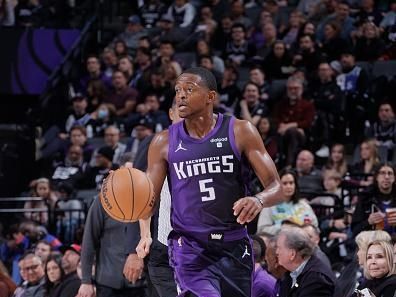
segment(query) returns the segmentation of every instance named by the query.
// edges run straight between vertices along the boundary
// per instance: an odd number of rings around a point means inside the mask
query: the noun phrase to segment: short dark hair
[[[199,76],[201,78],[205,85],[209,90],[218,92],[217,91],[217,85],[216,80],[212,72],[205,68],[201,67],[193,67],[183,71],[182,75],[183,74],[191,74]]]

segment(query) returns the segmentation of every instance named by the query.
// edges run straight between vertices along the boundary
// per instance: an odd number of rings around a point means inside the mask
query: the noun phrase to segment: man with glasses
[[[352,220],[352,230],[354,234],[357,234],[364,230],[379,229],[386,231],[391,235],[396,234],[396,197],[395,174],[395,170],[390,164],[384,164],[379,167],[374,176],[374,184],[372,188],[366,192],[361,193]]]
[[[14,297],[44,297],[45,287],[44,288],[45,283],[44,270],[43,263],[40,257],[37,256],[32,253],[28,253],[23,257],[23,261],[21,263],[21,272],[26,278],[26,282],[25,282],[17,288],[13,296]]]

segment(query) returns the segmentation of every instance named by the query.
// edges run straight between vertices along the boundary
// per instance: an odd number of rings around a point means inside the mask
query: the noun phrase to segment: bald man
[[[296,164],[296,170],[298,174],[298,181],[300,189],[300,192],[304,194],[309,193],[314,193],[323,192],[323,188],[322,181],[321,171],[314,167],[314,155],[310,151],[306,150],[301,150],[297,157]]]

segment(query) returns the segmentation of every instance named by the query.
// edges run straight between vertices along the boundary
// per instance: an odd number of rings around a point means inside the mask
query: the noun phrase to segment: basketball
[[[143,172],[134,168],[121,168],[111,173],[103,182],[100,194],[100,200],[103,207],[107,214],[114,219],[121,222],[134,222],[143,218],[147,218],[154,206],[154,195],[153,186],[147,175]]]

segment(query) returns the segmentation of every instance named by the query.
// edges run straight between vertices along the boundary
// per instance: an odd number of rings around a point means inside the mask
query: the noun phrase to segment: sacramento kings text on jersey
[[[179,180],[194,176],[203,175],[207,173],[232,173],[234,169],[233,161],[234,157],[233,155],[228,155],[224,156],[219,156],[204,158],[190,160],[174,163],[173,164],[176,173]]]

